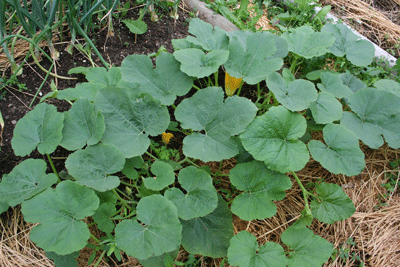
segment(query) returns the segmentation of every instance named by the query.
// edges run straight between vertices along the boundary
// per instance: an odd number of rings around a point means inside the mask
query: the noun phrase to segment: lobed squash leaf
[[[283,248],[279,244],[272,242],[267,242],[259,247],[256,237],[250,233],[246,231],[241,231],[233,237],[230,241],[230,246],[228,250],[228,260],[231,265],[242,267],[286,267],[287,259]]]
[[[268,168],[282,173],[301,170],[305,166],[309,159],[309,153],[304,143],[299,140],[305,133],[307,125],[305,118],[300,113],[293,113],[282,106],[271,107],[268,112],[254,119],[247,128],[245,132],[240,135],[244,148],[257,160],[264,161]]]
[[[87,224],[81,220],[94,214],[99,205],[99,199],[93,190],[69,180],[61,182],[57,185],[56,189],[49,189],[29,200],[23,202],[21,210],[27,222],[36,223],[41,223],[31,230],[30,239],[46,251],[52,251],[60,255],[66,255],[79,250],[85,247],[90,236],[90,233]]]
[[[159,256],[167,252],[173,251],[179,247],[181,239],[182,226],[178,218],[176,206],[171,201],[160,195],[153,195],[141,198],[136,208],[137,218],[120,222],[115,229],[115,241],[118,247],[131,256],[143,260],[155,256]]]
[[[289,189],[292,184],[289,177],[281,173],[269,170],[263,162],[255,161],[243,163],[237,165],[230,171],[229,175],[231,183],[239,190],[245,191],[236,197],[232,203],[231,208],[232,212],[243,220],[249,221],[257,219],[262,220],[274,216],[277,210],[273,200],[281,200],[286,196],[285,191]]]
[[[212,212],[217,207],[218,201],[217,191],[213,185],[213,181],[209,174],[204,171],[193,166],[189,166],[180,171],[178,177],[178,181],[186,193],[175,187],[168,189],[165,193],[165,197],[172,201],[177,208],[179,217],[184,220],[190,220],[194,218],[204,216]]]

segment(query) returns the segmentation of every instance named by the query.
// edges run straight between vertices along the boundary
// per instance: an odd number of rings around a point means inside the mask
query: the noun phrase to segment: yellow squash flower
[[[228,96],[232,96],[241,85],[243,80],[242,78],[237,78],[230,76],[226,71],[225,76],[225,91],[227,95]]]
[[[162,135],[162,141],[166,144],[168,144],[171,138],[173,138],[173,134],[171,133],[167,133],[163,132]]]

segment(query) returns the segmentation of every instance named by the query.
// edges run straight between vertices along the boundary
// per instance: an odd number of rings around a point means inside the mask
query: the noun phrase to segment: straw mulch
[[[394,48],[395,44],[400,44],[400,0],[363,0],[325,0],[321,2],[325,5],[330,5],[334,8],[333,11],[338,17],[353,27],[359,32],[374,42],[383,49],[392,49],[394,56],[399,57],[400,53],[400,47]]]

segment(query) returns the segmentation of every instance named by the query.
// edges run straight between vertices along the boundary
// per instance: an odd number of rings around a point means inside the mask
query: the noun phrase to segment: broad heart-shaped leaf
[[[316,192],[318,195],[318,199],[311,200],[310,206],[314,217],[321,221],[329,224],[346,219],[353,215],[356,210],[352,201],[345,193],[339,185],[326,183],[316,184]]]
[[[45,161],[40,159],[27,159],[16,166],[9,174],[5,174],[2,179],[0,185],[0,202],[6,203],[11,206],[15,206],[22,203],[23,201],[32,197],[51,186],[58,181],[55,174],[46,174],[47,165]]]
[[[110,68],[108,71],[105,68],[101,67],[96,67],[94,68],[90,68],[85,77],[90,83],[96,83],[103,84],[103,87],[110,86],[116,86],[119,82],[121,79],[121,68],[117,67]]]
[[[205,216],[186,221],[182,220],[182,245],[186,251],[192,254],[199,254],[205,256],[216,258],[227,256],[227,252],[229,245],[229,241],[234,235],[233,231],[232,214],[226,203],[220,195],[218,195],[218,206],[213,212]]]
[[[189,220],[198,217],[204,216],[212,212],[217,207],[218,201],[217,192],[213,185],[211,176],[204,171],[193,166],[186,167],[179,172],[178,181],[186,193],[183,193],[180,189],[176,188],[168,189],[165,193],[165,197],[172,201],[177,208],[179,217],[184,220]]]
[[[23,118],[18,121],[14,130],[14,135],[12,139],[11,144],[15,154],[18,156],[25,156],[31,153],[36,147],[41,154],[50,154],[55,151],[55,150],[62,140],[62,132],[64,117],[63,113],[58,113],[56,107],[45,103],[42,103],[37,105],[34,109],[26,114]]]
[[[64,120],[63,137],[60,145],[69,150],[76,150],[81,148],[87,145],[94,145],[100,141],[104,132],[105,128],[104,117],[100,112],[95,113],[94,108],[94,104],[86,99],[78,99],[73,105],[69,111],[64,114]]]
[[[58,90],[57,98],[72,101],[82,98],[87,99],[91,102],[93,102],[96,94],[100,89],[106,87],[111,86],[115,86],[120,83],[121,79],[121,68],[117,67],[110,68],[108,71],[102,67],[89,68],[89,69],[86,73],[86,78],[89,82],[79,84],[74,88],[69,88],[59,91]]]
[[[66,160],[65,165],[70,175],[74,177],[77,183],[84,185],[102,192],[110,190],[116,187],[120,184],[120,180],[118,176],[109,175],[121,171],[123,168],[125,163],[125,159],[121,152],[114,146],[109,144],[99,144],[95,146],[88,146],[83,150],[79,150],[70,155]]]
[[[321,73],[321,83],[317,84],[318,88],[322,91],[324,91],[328,92],[332,94],[337,98],[344,98],[349,96],[353,93],[348,86],[344,85],[343,82],[337,74],[328,72],[325,72]]]
[[[241,231],[230,240],[230,246],[228,250],[228,259],[230,264],[235,266],[244,267],[286,267],[287,259],[283,248],[278,244],[272,242],[268,242],[260,246],[258,245],[256,237],[250,233],[246,231]]]
[[[298,27],[290,32],[286,32],[281,36],[288,42],[288,50],[302,57],[307,58],[317,57],[325,54],[329,52],[328,48],[335,42],[335,38],[333,34],[326,32],[315,32],[312,27],[307,25],[307,26]]]
[[[115,225],[111,217],[113,217],[117,211],[114,203],[107,202],[99,205],[99,207],[96,211],[92,216],[93,220],[96,222],[97,226],[98,229],[102,231],[107,233],[111,233],[114,229]]]
[[[374,87],[375,87],[379,90],[383,90],[389,92],[398,97],[400,97],[400,85],[399,83],[394,81],[394,80],[385,79],[381,79],[374,83]]]
[[[112,144],[119,148],[126,158],[129,158],[142,155],[147,149],[150,144],[149,135],[154,136],[160,134],[166,130],[169,124],[169,114],[166,107],[160,105],[159,101],[155,101],[150,95],[146,94],[139,95],[135,94],[129,94],[126,90],[115,87],[108,87],[100,90],[96,96],[95,103],[95,109],[103,114],[105,121],[106,128],[101,142]]]
[[[77,267],[78,265],[76,258],[79,256],[79,252],[75,252],[70,254],[64,255],[59,255],[53,252],[45,252],[47,258],[53,260],[56,267]]]
[[[210,75],[218,70],[221,65],[227,61],[229,54],[229,50],[214,50],[206,54],[202,50],[195,48],[189,48],[187,49],[179,50],[174,52],[173,55],[181,64],[180,68],[182,72],[183,72],[190,76],[198,78],[202,78]]]
[[[147,188],[155,191],[159,191],[163,189],[171,184],[175,181],[175,175],[172,166],[169,164],[161,161],[157,161],[152,164],[151,168],[151,172],[155,175],[155,177],[151,177],[144,179],[144,183]]]
[[[346,69],[346,73],[343,73],[339,75],[339,77],[343,82],[343,84],[349,87],[351,91],[355,92],[359,90],[363,89],[367,87],[361,80],[357,78],[347,70]]]
[[[383,145],[383,139],[381,135],[383,135],[389,146],[396,149],[400,147],[400,98],[386,91],[372,88],[366,88],[356,92],[348,98],[348,104],[354,113],[344,112],[341,124],[355,133],[357,137],[370,147],[376,149]]]
[[[210,87],[201,90],[190,98],[182,101],[175,111],[175,116],[177,120],[181,122],[181,127],[198,131],[204,130],[206,134],[198,133],[194,133],[186,137],[183,142],[183,151],[185,155],[191,157],[205,161],[218,161],[230,158],[238,154],[239,152],[237,144],[231,137],[244,131],[247,125],[252,121],[256,114],[257,108],[252,102],[245,98],[235,96],[227,98],[224,103],[224,93],[221,87]],[[240,112],[236,111],[240,108]]]
[[[277,210],[273,200],[282,200],[286,195],[285,190],[290,189],[292,184],[290,178],[281,173],[269,170],[263,162],[255,161],[243,163],[237,165],[231,170],[229,176],[231,182],[238,190],[245,191],[234,199],[231,208],[232,212],[243,220],[249,221],[257,219],[261,220],[275,215]]]
[[[319,92],[318,97],[316,101],[310,104],[310,108],[313,117],[316,123],[321,124],[325,124],[334,122],[341,119],[343,114],[342,105],[331,93],[325,92]]]
[[[186,39],[196,45],[200,45],[205,51],[220,50],[227,50],[228,46],[228,37],[225,31],[217,27],[214,27],[210,24],[198,18],[192,18],[189,23],[189,33],[197,37],[189,36]]]
[[[265,79],[269,73],[279,70],[283,64],[282,58],[277,57],[266,60],[270,57],[274,56],[277,49],[275,45],[275,41],[273,34],[265,32],[259,32],[250,34],[247,38],[246,46],[244,47],[241,42],[237,37],[231,38],[229,44],[229,60],[223,65],[230,76],[238,78],[243,78],[244,81],[249,84],[255,84]]]
[[[171,260],[172,262],[175,260],[179,253],[179,249],[177,249],[171,252],[165,253],[164,254],[159,256],[151,257],[145,260],[139,260],[139,263],[144,267],[158,267],[162,266],[169,267],[173,267],[173,265],[169,265],[165,264],[167,259]]]
[[[291,111],[301,111],[307,109],[313,101],[317,100],[318,95],[314,85],[312,82],[306,80],[300,79],[295,80],[291,82],[286,82],[284,78],[280,74],[273,72],[267,76],[266,82],[269,90],[273,92],[277,100],[285,107]]]
[[[121,221],[115,228],[115,239],[117,246],[131,256],[140,259],[146,259],[153,256],[158,256],[177,249],[180,244],[182,227],[177,214],[177,210],[173,203],[161,195],[151,195],[140,200],[137,206],[137,219]],[[141,222],[140,224],[137,220]]]
[[[140,92],[145,92],[151,94],[156,99],[160,100],[162,105],[169,105],[173,104],[177,96],[185,95],[191,88],[193,84],[193,79],[184,73],[180,71],[180,63],[175,59],[173,55],[165,52],[163,52],[156,58],[156,68],[153,70],[153,64],[150,58],[144,55],[130,55],[124,59],[121,65],[122,79],[127,82],[134,82],[139,84],[141,86],[135,91]]]
[[[323,167],[335,174],[344,174],[348,176],[357,175],[361,173],[365,166],[364,154],[359,147],[359,143],[357,137],[352,132],[342,125],[334,124],[328,124],[323,128],[324,140],[326,145],[319,141],[315,140],[311,140],[308,144],[309,149],[313,158],[317,161],[320,162]]]
[[[367,40],[363,40],[349,29],[346,25],[342,24],[335,24],[327,23],[322,27],[321,32],[326,32],[334,34],[335,38],[335,41],[333,45],[329,47],[330,52],[339,57],[346,55],[347,59],[353,64],[357,66],[368,66],[372,61],[375,53],[375,49],[372,43]]]
[[[305,166],[309,159],[309,153],[304,143],[298,139],[302,137],[305,133],[307,125],[305,118],[298,113],[293,113],[282,106],[270,108],[268,112],[256,118],[247,128],[245,132],[240,135],[244,148],[257,160],[264,161],[268,168],[283,173],[300,170]]]
[[[90,236],[89,230],[86,224],[82,221],[85,217],[90,216],[95,212],[99,205],[99,199],[93,190],[71,181],[63,181],[57,185],[56,189],[49,189],[29,200],[22,203],[22,212],[26,221],[33,223],[41,223],[32,229],[30,235],[31,240],[46,251],[53,251],[60,255],[66,255],[84,248]]]
[[[331,255],[333,251],[333,245],[323,238],[319,236],[313,234],[312,230],[302,226],[297,227],[291,226],[285,230],[281,237],[282,242],[290,248],[289,256],[287,266],[290,267],[320,267],[327,261]]]
[[[122,21],[128,28],[130,31],[131,32],[135,34],[144,34],[147,30],[147,24],[143,21],[140,19],[135,20],[131,19],[126,19]]]

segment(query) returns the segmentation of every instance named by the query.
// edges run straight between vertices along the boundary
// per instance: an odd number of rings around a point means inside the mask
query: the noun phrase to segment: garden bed
[[[398,175],[398,171],[388,163],[399,160],[398,150],[392,149],[385,145],[378,150],[373,150],[362,144],[362,148],[366,158],[366,167],[362,174],[356,176],[334,175],[323,168],[317,161],[311,160],[297,175],[304,184],[313,184],[321,180],[340,185],[353,201],[358,210],[352,218],[330,225],[315,220],[311,227],[314,233],[323,237],[334,245],[337,253],[326,266],[351,266],[362,262],[377,266],[389,266],[386,261],[397,262],[396,247],[398,243],[397,238],[382,240],[376,236],[382,229],[388,229],[384,212],[379,211],[379,205],[387,203],[392,207],[389,211],[392,216],[398,216],[398,199],[396,194],[388,194],[381,184],[388,184],[388,174]],[[132,54],[143,54],[156,53],[162,44],[170,52],[174,52],[170,40],[184,38],[188,35],[187,26],[188,13],[180,12],[178,22],[167,18],[167,14],[157,22],[152,22],[146,18],[149,28],[147,34],[137,36],[137,43],[133,43],[135,38],[122,23],[115,23],[116,36],[107,39],[105,30],[96,37],[98,48],[109,62],[119,67],[124,58]],[[5,122],[0,164],[0,174],[9,173],[13,167],[25,159],[14,155],[10,143],[13,129],[18,120],[30,110],[30,105],[36,88],[40,86],[42,80],[39,76],[41,72],[34,66],[24,68],[24,76],[18,82],[27,85],[28,91],[20,91],[16,88],[7,88],[7,93],[0,106]],[[268,241],[280,243],[280,237],[287,227],[299,218],[304,206],[300,188],[291,175],[293,186],[283,201],[276,202],[278,213],[270,219],[243,221],[237,216],[233,217],[235,233],[246,230],[255,235],[258,242],[262,244]],[[13,264],[11,258],[27,262],[20,266],[51,266],[50,262],[45,260],[39,251],[30,250],[35,247],[27,239],[25,230],[32,226],[24,224],[17,208],[2,216],[2,230],[7,233],[2,249],[6,257],[2,258],[5,266]],[[219,191],[227,199],[233,199],[237,191],[232,191],[229,180],[226,176],[236,164],[235,158],[216,163],[204,163],[196,160],[196,164],[209,167],[213,173],[221,173]],[[66,76],[69,69],[78,66],[90,66],[90,60],[79,54],[72,57],[65,52],[63,52],[57,70],[58,75]],[[64,170],[65,158],[70,152],[59,147],[52,155],[58,171]],[[103,261],[100,266],[139,266],[133,258],[124,256],[121,262],[112,257],[108,263]],[[58,90],[76,86],[77,82],[85,82],[84,75],[71,75],[79,79],[66,81],[58,79],[56,83]],[[242,96],[257,101],[257,87],[246,85],[242,89]],[[182,140],[186,135],[177,133],[169,145],[182,153]],[[202,266],[219,266],[221,259],[216,260],[206,257],[201,257],[198,264]],[[49,99],[49,103],[55,104],[59,112],[68,110],[71,105],[64,101]],[[52,91],[49,83],[47,83],[32,107],[36,105],[41,96]],[[82,253],[78,261],[83,267],[91,252]],[[377,250],[375,241],[390,248],[384,252]],[[177,259],[183,262],[187,260],[188,254],[182,250]],[[192,89],[188,94],[180,98],[177,104],[195,94],[196,90]],[[47,159],[35,151],[30,157]],[[225,77],[221,68],[218,80],[223,81]],[[380,221],[379,226],[371,226],[370,222],[376,220]],[[127,16],[137,18],[138,14],[134,10]],[[393,222],[393,235],[395,238],[396,222]],[[30,255],[24,256],[23,250],[31,251]],[[322,134],[313,137],[317,140],[322,140]],[[63,43],[58,46],[59,51],[63,51]],[[44,61],[42,66],[49,67],[49,63]],[[100,232],[92,232],[99,238]],[[153,139],[160,142],[160,136]],[[10,223],[14,224],[12,228],[6,225]],[[171,115],[173,115],[173,109],[169,108]],[[265,82],[260,85],[265,88]],[[197,87],[205,84],[196,84]]]

